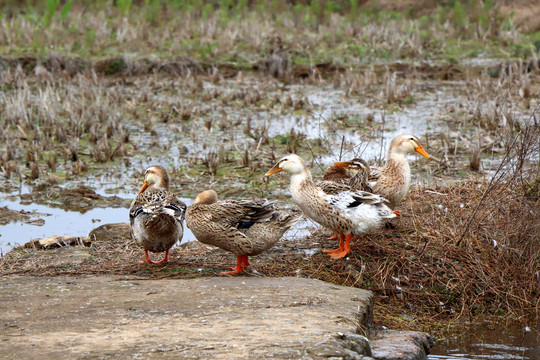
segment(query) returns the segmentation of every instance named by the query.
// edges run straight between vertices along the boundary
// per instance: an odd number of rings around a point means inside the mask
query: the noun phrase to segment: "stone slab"
[[[142,358],[147,359],[317,359],[330,358],[353,359],[369,359],[369,346],[362,336],[353,334],[371,320],[373,297],[369,291],[335,285],[316,280],[300,278],[219,277],[190,279],[171,279],[151,280],[106,275],[87,277],[65,277],[11,276],[0,279],[0,303],[1,311],[0,334],[0,358],[81,359],[107,358],[122,359]]]

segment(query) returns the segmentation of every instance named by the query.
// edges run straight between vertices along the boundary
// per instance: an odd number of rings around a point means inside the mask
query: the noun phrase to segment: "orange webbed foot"
[[[234,269],[233,271],[221,272],[220,271],[220,275],[229,275],[242,273],[244,269],[242,268],[237,268],[239,267],[235,268]]]
[[[249,265],[249,259],[247,255],[239,255],[241,256],[237,256],[237,266],[231,271],[225,272],[221,272],[220,275],[229,275],[242,273],[247,266]]]
[[[339,249],[323,249],[323,252],[326,253],[330,254],[342,251],[344,250],[341,248],[337,248]]]
[[[146,263],[155,264],[159,262],[156,262],[152,261],[149,257],[148,250],[146,249],[144,249],[145,253],[145,258],[144,262],[143,260],[139,261],[139,263]]]
[[[147,263],[154,264],[167,263],[168,261],[168,249],[165,253],[165,255],[163,259],[159,261],[154,261],[149,258],[148,250],[145,249],[145,260],[143,261],[139,261],[139,263]]]
[[[353,235],[349,234],[347,235],[341,235],[340,248],[341,251],[338,251],[330,253],[329,256],[333,259],[339,259],[345,257],[351,251],[350,246],[350,241]]]
[[[350,251],[345,251],[345,250],[343,251],[329,254],[330,257],[335,260],[340,259],[346,256]]]
[[[168,261],[168,254],[169,250],[166,250],[164,258],[161,260],[153,263],[159,264],[160,263],[167,263]]]
[[[344,250],[343,245],[344,247],[344,238],[339,235],[338,233],[334,233],[334,237],[336,238],[329,238],[329,240],[333,240],[338,238],[339,236],[340,240],[338,249],[323,249],[323,252],[326,253],[330,254],[343,251]]]
[[[333,233],[335,234],[331,237],[327,238],[327,240],[337,240],[339,238],[339,234],[337,233]]]

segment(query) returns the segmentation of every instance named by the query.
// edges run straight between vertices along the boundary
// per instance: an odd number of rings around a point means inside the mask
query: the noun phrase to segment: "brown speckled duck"
[[[395,208],[405,197],[409,190],[411,182],[411,173],[407,155],[416,152],[429,159],[430,157],[421,145],[417,137],[412,135],[403,134],[398,136],[393,139],[390,145],[385,165],[381,168],[375,169],[370,176],[370,180],[376,181],[372,187],[374,193],[379,194],[386,198],[390,203],[390,207]]]
[[[181,241],[183,234],[183,228],[182,223],[186,209],[186,205],[182,201],[169,191],[169,178],[167,172],[163,167],[157,165],[149,167],[146,171],[143,185],[137,196],[133,201],[130,208],[130,224],[132,236],[136,243],[144,249],[145,253],[145,261],[140,262],[155,263],[168,262],[168,253],[170,249],[177,241]],[[148,251],[153,252],[165,252],[165,256],[161,261],[155,262],[149,259]]]
[[[196,198],[193,205],[189,206],[186,213],[186,225],[200,242],[218,247],[224,250],[231,252],[237,256],[237,264],[233,271],[220,273],[224,275],[241,273],[249,264],[249,256],[254,256],[260,254],[274,245],[288,229],[300,220],[302,216],[301,212],[291,213],[275,210],[273,204],[264,199],[259,201],[241,200],[228,200],[218,201],[218,194],[213,190],[207,190],[200,193]]]
[[[373,191],[368,182],[370,172],[370,168],[367,162],[359,158],[355,158],[349,161],[339,161],[335,162],[329,167],[328,167],[323,176],[323,181],[331,181],[340,183],[351,186],[353,189],[370,192]]]
[[[386,200],[382,196],[363,191],[354,190],[349,186],[333,182],[324,181],[317,184],[313,182],[312,177],[302,158],[294,154],[284,156],[265,176],[270,176],[281,171],[285,171],[291,174],[291,181],[290,190],[294,201],[304,213],[309,218],[340,235],[340,241],[339,248],[334,250],[330,249],[324,249],[332,258],[337,259],[344,257],[350,252],[350,242],[352,235],[360,236],[381,226],[386,220],[397,216],[385,204]]]

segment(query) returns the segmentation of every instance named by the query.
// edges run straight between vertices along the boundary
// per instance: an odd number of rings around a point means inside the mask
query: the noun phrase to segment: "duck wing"
[[[322,181],[316,184],[319,189],[323,191],[326,197],[326,201],[330,204],[342,210],[353,209],[363,204],[370,205],[375,205],[389,202],[385,198],[380,195],[374,194],[370,192],[359,190],[355,190],[349,186],[339,183]]]
[[[357,172],[356,174],[355,174],[349,179],[348,184],[351,188],[358,190],[370,192],[374,192],[368,181],[368,173],[364,168],[360,168]]]
[[[362,205],[376,205],[383,204],[389,201],[379,195],[374,194],[367,192],[361,191],[351,192],[343,191],[339,193],[334,195],[327,195],[327,199],[328,203],[337,208],[344,211],[349,211],[354,209]]]
[[[238,228],[246,228],[255,223],[267,221],[271,218],[274,211],[273,203],[264,199],[259,201],[241,200],[229,200],[221,201],[208,205],[208,210],[211,215],[211,220],[217,223],[221,223]]]
[[[180,222],[184,220],[186,209],[186,205],[177,197],[169,191],[155,191],[151,192],[144,192],[139,194],[134,200],[131,205],[129,214],[130,220],[130,224],[133,225],[136,217],[144,214],[151,217],[148,219],[152,219],[161,214],[168,214]]]

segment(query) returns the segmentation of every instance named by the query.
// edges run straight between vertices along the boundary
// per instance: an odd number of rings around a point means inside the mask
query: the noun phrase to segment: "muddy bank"
[[[464,316],[473,319],[505,311],[505,317],[534,319],[538,296],[535,286],[538,257],[536,244],[539,227],[535,220],[540,205],[536,193],[527,188],[526,197],[499,184],[490,190],[486,183],[474,181],[454,185],[413,188],[394,227],[384,228],[351,243],[352,253],[341,261],[332,261],[321,249],[337,245],[327,239],[331,234],[321,228],[310,227],[302,232],[294,229],[272,248],[251,260],[251,264],[238,281],[251,281],[281,277],[293,277],[322,280],[329,284],[344,286],[352,290],[368,289],[373,292],[375,301],[373,322],[375,326],[386,326],[393,329],[417,330],[445,337],[445,322],[461,321]],[[158,266],[139,264],[144,252],[130,240],[127,224],[107,224],[92,231],[85,246],[75,241],[72,246],[58,246],[59,241],[55,237],[50,250],[39,250],[38,246],[14,249],[0,259],[2,282],[17,278],[28,280],[30,276],[56,281],[65,277],[95,279],[126,278],[143,282],[176,281],[193,279],[222,282],[219,272],[235,264],[235,257],[229,253],[197,242],[185,242],[171,251],[169,263]],[[183,344],[165,348],[167,352],[185,348]],[[409,335],[413,343],[422,344],[417,337]],[[511,299],[506,295],[512,290],[517,295]],[[377,347],[372,345],[372,355],[377,353]],[[481,199],[482,207],[476,207]]]
[[[301,65],[289,64],[286,69],[276,72],[272,70],[273,64],[267,64],[268,60],[254,63],[250,66],[213,63],[199,63],[193,59],[180,56],[160,61],[148,59],[131,59],[123,57],[106,58],[94,61],[87,60],[75,57],[55,56],[40,58],[27,55],[23,57],[0,57],[0,69],[20,69],[30,76],[38,74],[39,79],[52,80],[54,76],[73,77],[79,74],[87,74],[94,73],[100,76],[120,76],[126,81],[131,81],[125,77],[156,75],[169,76],[183,78],[187,76],[192,76],[234,78],[245,72],[266,74],[280,79],[288,83],[292,83],[311,78],[315,79],[319,77],[336,77],[347,72],[347,68],[338,64],[324,63],[309,65]],[[404,77],[411,72],[426,79],[437,80],[463,80],[472,75],[478,75],[485,70],[486,66],[472,66],[468,64],[430,64],[426,62],[409,63],[395,62],[394,63],[358,65],[356,71],[362,72],[370,70],[379,75],[389,71],[394,72],[400,77]],[[500,62],[489,67],[489,72],[493,77],[498,77],[500,73],[510,63]],[[538,68],[538,64],[532,60],[524,60],[523,71],[530,72]]]
[[[33,213],[29,212],[23,210],[19,211],[9,209],[6,205],[5,207],[0,207],[0,225],[4,225],[8,224],[12,222],[22,222],[27,224],[40,225],[44,223],[44,219],[38,216],[46,216],[46,214]]]
[[[82,213],[94,208],[109,207],[118,208],[122,207],[125,208],[129,206],[131,200],[120,198],[116,196],[103,196],[97,193],[92,189],[87,186],[79,185],[73,188],[64,188],[57,186],[49,186],[43,184],[34,187],[30,193],[23,194],[19,197],[22,204],[26,203],[30,204],[34,203],[47,205],[51,207],[58,207],[67,210],[74,210]]]

